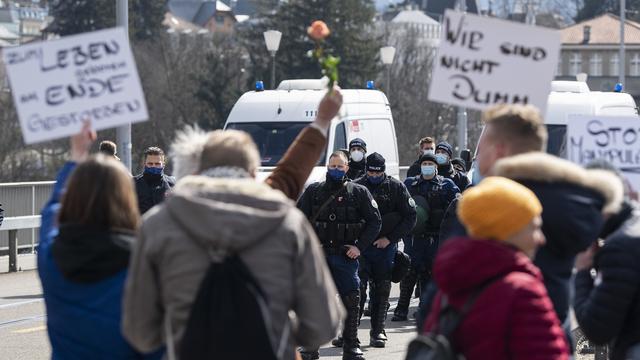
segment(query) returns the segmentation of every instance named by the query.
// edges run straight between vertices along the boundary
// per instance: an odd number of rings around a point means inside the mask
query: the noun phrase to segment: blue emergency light
[[[614,92],[621,92],[623,91],[623,87],[622,83],[618,83],[615,85]]]
[[[368,80],[366,84],[366,88],[371,90],[375,89],[375,82],[371,80]]]
[[[256,81],[255,86],[255,90],[258,92],[264,91],[264,85],[263,81]]]

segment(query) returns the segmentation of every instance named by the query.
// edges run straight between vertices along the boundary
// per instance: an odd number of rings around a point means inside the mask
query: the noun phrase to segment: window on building
[[[612,76],[619,76],[619,54],[614,52],[610,58],[609,69],[609,75]]]
[[[563,59],[562,54],[560,54],[557,65],[556,74],[556,76],[562,76]]]
[[[590,68],[589,75],[592,76],[602,76],[602,58],[601,54],[597,53],[593,53],[590,59]]]
[[[636,53],[631,59],[630,66],[630,76],[640,76],[640,54]]]
[[[577,52],[573,52],[571,56],[569,64],[569,75],[575,76],[576,75],[581,72],[582,72],[582,61],[581,54]]]
[[[225,19],[226,18],[222,15],[217,15],[215,16],[216,22],[219,25],[224,25]]]

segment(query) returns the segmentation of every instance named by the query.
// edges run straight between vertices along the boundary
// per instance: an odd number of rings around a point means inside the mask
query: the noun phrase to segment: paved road
[[[40,283],[35,270],[11,274],[0,274],[0,340],[0,359],[7,360],[44,360],[50,358],[50,347],[47,336],[45,312]],[[398,323],[387,321],[387,333],[389,340],[387,348],[381,349],[368,347],[370,326],[369,317],[364,317],[359,332],[359,338],[364,345],[363,349],[367,360],[403,360],[407,344],[415,335],[413,321]],[[329,359],[336,360],[341,359],[341,350],[326,345],[320,351],[322,359]],[[392,291],[391,308],[393,311],[399,292],[398,285],[395,284]],[[414,311],[417,305],[417,299],[413,299],[410,314]]]

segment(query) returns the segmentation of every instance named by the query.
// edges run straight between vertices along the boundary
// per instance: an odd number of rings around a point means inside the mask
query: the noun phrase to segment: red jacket
[[[443,293],[447,295],[449,303],[456,309],[460,309],[475,290],[488,281],[493,280],[481,293],[454,333],[453,343],[456,349],[466,356],[466,360],[537,359],[544,360],[568,358],[568,345],[543,283],[541,273],[525,254],[511,247],[494,241],[459,238],[447,241],[439,251],[434,267],[434,277],[440,289],[424,328],[428,333],[437,323],[440,306]]]

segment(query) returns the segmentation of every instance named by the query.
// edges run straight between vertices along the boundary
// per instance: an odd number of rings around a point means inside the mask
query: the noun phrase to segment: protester
[[[154,206],[164,201],[167,196],[175,185],[176,179],[164,173],[165,163],[165,154],[163,150],[157,147],[149,147],[144,152],[144,172],[134,177],[135,185],[138,198],[139,209],[141,214],[145,213]]]
[[[455,171],[462,174],[466,177],[467,175],[466,163],[465,162],[462,158],[455,158],[451,160],[452,167],[453,166],[455,170]]]
[[[484,130],[479,142],[476,159],[480,176],[492,175],[506,177],[517,181],[533,191],[544,207],[543,220],[543,232],[547,240],[537,253],[534,262],[542,272],[545,285],[559,319],[569,334],[568,310],[569,306],[569,287],[575,256],[595,242],[603,224],[603,213],[615,212],[620,206],[623,190],[617,187],[614,176],[586,170],[575,164],[542,152],[546,145],[547,133],[540,114],[534,106],[500,105],[483,112]],[[449,231],[446,237],[454,233],[464,233],[459,222],[452,214],[456,207],[452,204],[443,223]]]
[[[435,330],[439,324],[441,312],[449,306],[459,313],[469,303],[470,307],[453,332],[452,346],[468,360],[481,359],[568,359],[568,348],[562,330],[542,281],[542,275],[531,261],[538,247],[546,242],[541,230],[541,221],[542,206],[533,192],[521,185],[505,178],[489,177],[475,187],[468,190],[459,202],[458,216],[468,231],[468,237],[451,239],[441,248],[435,261],[434,276],[440,288],[425,327],[427,332]]]
[[[637,263],[640,258],[640,213],[637,204],[626,200],[620,211],[608,217],[600,236],[604,241],[604,245],[600,247],[596,242],[584,252],[577,256],[575,265],[576,269],[574,308],[576,318],[581,330],[591,343],[602,345],[609,343],[609,358],[613,360],[640,359],[640,297],[640,268]],[[591,274],[591,268],[598,272],[594,279]],[[593,165],[607,169],[609,166],[597,165]]]
[[[373,281],[370,292],[371,302],[371,320],[370,345],[374,347],[385,347],[387,339],[385,328],[385,323],[391,286],[392,271],[399,241],[409,235],[415,224],[416,220],[415,203],[404,184],[385,173],[386,168],[384,156],[374,152],[367,157],[367,175],[357,180],[356,183],[364,186],[370,191],[378,206],[382,220],[382,228],[375,241],[365,249],[360,258],[360,294],[361,298],[360,305],[362,315],[366,294],[366,283]]]
[[[365,175],[366,171],[366,161],[367,145],[363,139],[357,138],[351,140],[349,144],[349,170],[346,175],[348,179],[353,180],[357,179]]]
[[[460,192],[452,180],[438,175],[436,155],[431,154],[421,156],[421,177],[407,178],[405,184],[417,207],[417,218],[416,225],[411,234],[403,239],[405,252],[411,257],[411,264],[409,272],[400,283],[400,294],[392,321],[406,321],[408,317],[408,310],[414,286],[417,286],[422,301],[422,292],[431,276],[432,264],[439,242],[438,234],[444,214],[449,205]]]
[[[360,313],[360,280],[358,276],[358,258],[377,238],[380,232],[382,223],[377,204],[366,187],[350,181],[346,176],[349,170],[348,160],[342,151],[338,150],[331,154],[327,168],[326,181],[309,185],[298,202],[298,206],[311,222],[323,247],[326,259],[347,312],[342,336],[343,340],[343,360],[364,360],[357,334]],[[301,352],[304,360],[319,359],[318,347],[305,347]]]
[[[406,177],[407,178],[415,177],[421,174],[421,157],[428,154],[435,155],[435,142],[434,138],[428,136],[421,139],[418,144],[419,147],[418,152],[418,157],[416,161],[410,166],[407,172]]]
[[[229,256],[237,254],[265,293],[272,322],[269,328],[274,339],[282,339],[286,345],[283,358],[294,358],[295,345],[315,347],[327,342],[336,334],[343,310],[334,295],[336,291],[313,231],[304,217],[281,192],[255,180],[255,175],[260,159],[256,145],[246,133],[235,131],[217,131],[210,134],[201,156],[198,175],[185,177],[180,181],[171,197],[147,216],[133,254],[132,270],[128,279],[124,303],[123,333],[137,349],[151,349],[164,344],[163,329],[170,329],[169,334],[176,352],[181,353],[181,342],[194,300],[211,260],[207,249],[214,249]],[[291,336],[287,336],[290,326],[289,311],[295,313],[297,326],[293,328]]]
[[[99,144],[99,152],[106,156],[111,157],[117,160],[120,160],[120,158],[116,156],[117,152],[117,147],[115,143],[111,141],[107,140],[103,141]]]
[[[67,162],[59,173],[50,199],[42,211],[42,224],[40,230],[40,241],[37,254],[38,270],[42,285],[47,314],[47,324],[53,359],[140,359],[141,355],[126,342],[120,331],[121,304],[131,245],[140,221],[133,184],[127,170],[119,162],[101,155],[89,158],[89,150],[96,137],[86,123],[80,133],[71,139],[71,160]],[[159,352],[149,358],[161,358]],[[159,348],[160,344],[147,350],[153,351]]]
[[[450,144],[446,142],[440,142],[436,147],[435,154],[438,164],[438,174],[453,181],[462,193],[469,186],[470,182],[465,173],[458,172],[452,163],[453,150]]]

